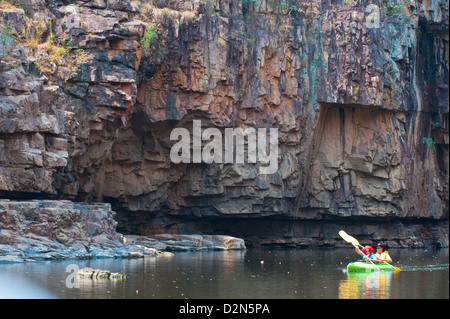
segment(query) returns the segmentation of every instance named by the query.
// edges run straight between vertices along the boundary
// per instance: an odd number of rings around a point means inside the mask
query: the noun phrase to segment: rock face
[[[0,261],[20,261],[31,259],[80,258],[108,256],[123,247],[121,235],[115,232],[114,214],[111,210],[109,204],[75,204],[69,201],[55,201],[51,200],[45,201],[18,201],[0,200]]]
[[[189,235],[161,235],[152,237],[140,236],[133,236],[125,237],[116,231],[115,213],[109,203],[98,203],[92,204],[76,203],[66,200],[44,200],[20,201],[0,200],[0,262],[19,262],[26,261],[83,258],[135,258],[164,255],[163,251],[216,250],[230,250],[246,248],[243,240],[229,236]]]
[[[119,232],[143,235],[190,233],[214,233],[236,235],[251,244],[277,244],[298,246],[339,244],[338,228],[352,229],[352,235],[368,240],[385,240],[396,246],[448,246],[448,73],[448,3],[444,1],[412,0],[296,1],[243,0],[93,1],[55,1],[33,0],[16,2],[0,9],[3,45],[0,52],[0,196],[4,198],[40,198],[111,203],[117,214]],[[192,120],[201,120],[203,128],[278,128],[278,170],[275,174],[259,175],[259,164],[173,163],[170,159],[170,133],[176,126],[192,130]]]

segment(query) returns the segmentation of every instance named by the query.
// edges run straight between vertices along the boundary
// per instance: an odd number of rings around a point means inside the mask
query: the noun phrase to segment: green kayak
[[[347,265],[347,271],[350,272],[374,272],[379,270],[384,271],[393,271],[394,269],[390,265],[384,264],[374,264],[370,262],[361,261],[357,261],[351,263]]]

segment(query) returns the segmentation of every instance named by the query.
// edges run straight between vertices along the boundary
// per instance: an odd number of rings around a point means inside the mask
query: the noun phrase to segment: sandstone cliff
[[[143,235],[166,233],[221,233],[243,237],[249,244],[314,245],[343,245],[336,233],[342,228],[363,240],[386,240],[393,246],[448,246],[448,96],[449,55],[448,36],[448,3],[444,1],[416,0],[298,0],[294,1],[262,0],[156,0],[150,1],[84,0],[76,1],[19,0],[2,2],[0,9],[1,38],[0,61],[0,197],[15,199],[63,199],[88,202],[110,202],[117,213],[118,231]],[[170,132],[176,127],[192,128],[192,121],[201,119],[203,127],[279,128],[278,172],[261,176],[257,164],[173,164],[170,159]],[[375,19],[366,9],[374,4],[379,10]]]

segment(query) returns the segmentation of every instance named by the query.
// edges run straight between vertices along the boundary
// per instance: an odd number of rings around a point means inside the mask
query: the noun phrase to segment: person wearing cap
[[[392,260],[388,252],[384,250],[384,245],[380,243],[377,246],[375,255],[378,261],[382,262],[381,263],[385,262],[388,263],[392,263]]]
[[[356,252],[362,256],[365,261],[369,261],[371,260],[376,261],[377,258],[376,257],[374,253],[373,255],[373,249],[372,247],[367,245],[361,251],[357,248],[356,247]]]

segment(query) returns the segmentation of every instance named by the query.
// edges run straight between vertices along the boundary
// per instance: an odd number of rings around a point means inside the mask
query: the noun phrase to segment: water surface
[[[399,273],[390,273],[353,274],[346,272],[346,264],[359,258],[353,249],[295,249],[289,250],[267,249],[251,249],[244,251],[181,252],[168,257],[153,257],[141,259],[107,259],[85,260],[44,261],[15,264],[0,264],[0,297],[9,297],[20,298],[20,294],[26,292],[25,298],[30,298],[30,294],[43,299],[49,294],[57,298],[126,298],[227,299],[232,298],[255,299],[269,298],[286,299],[294,298],[303,299],[438,299],[449,298],[449,258],[448,249],[431,250],[427,249],[397,249],[389,250],[395,265],[403,270]],[[124,273],[127,278],[123,280],[93,279],[79,279],[79,288],[71,288],[66,284],[71,271],[66,272],[66,267],[72,264],[79,268],[88,267]]]

